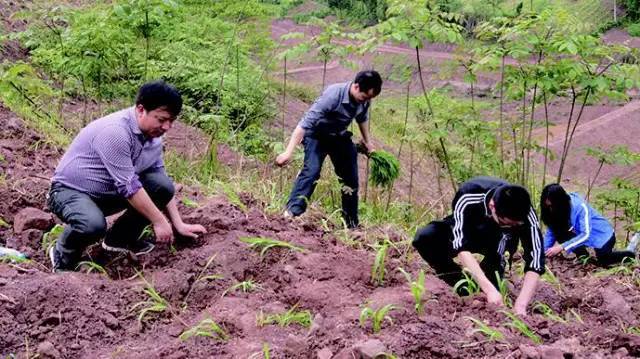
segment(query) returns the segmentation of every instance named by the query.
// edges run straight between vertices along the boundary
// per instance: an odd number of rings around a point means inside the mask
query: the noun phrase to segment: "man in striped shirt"
[[[105,250],[141,254],[150,252],[154,247],[153,243],[140,238],[144,228],[151,223],[157,241],[169,242],[173,240],[174,230],[181,235],[194,238],[207,231],[202,226],[184,223],[178,211],[174,196],[173,182],[165,172],[162,156],[162,137],[171,127],[181,110],[183,100],[175,88],[161,81],[144,84],[139,90],[134,107],[125,109],[94,121],[82,129],[73,141],[56,168],[48,197],[48,206],[66,225],[63,232],[49,252],[54,271],[75,270],[84,249],[97,240],[104,237],[102,245]],[[108,231],[105,216],[125,210]]]
[[[514,305],[514,311],[520,315],[526,315],[526,309],[535,292],[539,277],[545,270],[543,244],[539,224],[528,193],[523,187],[511,184],[503,180],[489,177],[476,177],[462,184],[453,199],[453,214],[439,221],[434,221],[417,232],[413,244],[423,258],[435,271],[438,276],[453,287],[463,278],[461,266],[469,271],[487,298],[488,302],[500,306],[504,304],[498,288],[498,279],[503,277],[505,266],[504,255],[506,251],[510,252],[510,260],[518,246],[518,239],[522,242],[525,274],[523,286]],[[472,253],[479,253],[485,257],[479,264]],[[460,262],[461,267],[452,260],[457,257]]]

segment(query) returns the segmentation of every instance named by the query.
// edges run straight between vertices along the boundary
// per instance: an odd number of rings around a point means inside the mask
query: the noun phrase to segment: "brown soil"
[[[370,250],[344,245],[341,232],[322,230],[316,217],[293,222],[263,214],[264,205],[247,195],[242,196],[246,211],[219,197],[206,198],[194,190],[183,188],[179,195],[196,199],[201,204],[197,209],[181,208],[186,220],[204,224],[209,233],[197,241],[177,240],[173,251],[162,245],[148,256],[137,258],[114,257],[94,248],[90,251],[93,259],[107,270],[108,275],[76,273],[51,274],[38,241],[32,249],[34,263],[0,265],[0,354],[24,357],[93,358],[98,357],[245,358],[262,351],[263,343],[268,343],[273,358],[314,358],[320,350],[329,351],[338,358],[351,357],[352,347],[369,339],[379,339],[391,353],[403,358],[446,357],[473,358],[481,357],[540,356],[550,352],[570,353],[576,357],[626,357],[638,354],[640,346],[636,336],[622,334],[622,328],[638,325],[640,294],[629,277],[619,277],[614,281],[593,276],[594,266],[583,267],[565,259],[552,262],[551,267],[563,285],[561,292],[544,282],[535,299],[546,303],[563,316],[578,312],[584,324],[572,318],[566,323],[558,323],[534,313],[525,320],[543,340],[543,345],[537,346],[505,325],[507,319],[493,308],[487,308],[483,298],[457,298],[448,287],[431,275],[427,275],[425,313],[419,317],[413,310],[413,300],[405,280],[394,268],[403,267],[415,274],[422,264],[410,249],[408,258],[393,248],[389,254],[385,284],[378,287],[369,283],[374,254]],[[27,206],[42,207],[49,176],[60,153],[47,147],[29,148],[38,139],[14,115],[3,109],[2,155],[12,157],[3,163],[3,171],[14,188],[2,187],[0,213],[6,217]],[[312,312],[313,324],[309,329],[295,324],[287,327],[256,326],[256,315],[261,311],[267,313],[282,312],[294,306]],[[142,323],[137,320],[140,309],[137,304],[148,299],[143,292],[144,284],[134,271],[140,271],[172,308],[148,315]],[[389,314],[393,321],[384,324],[379,334],[371,334],[371,323],[360,326],[358,320],[361,309],[366,305],[376,308],[386,304],[393,304],[398,308]],[[178,335],[207,317],[216,320],[230,337],[226,342],[202,336],[180,341]],[[238,239],[245,237],[269,237],[290,242],[307,250],[300,253],[278,249],[270,250],[262,257]],[[483,320],[502,331],[506,337],[499,343],[490,343],[474,331],[468,316]],[[237,282],[250,279],[260,284],[260,290],[251,293],[231,292],[223,297],[223,292]],[[396,242],[404,237],[383,228],[369,228],[368,239],[389,237]],[[521,280],[514,269],[510,277],[517,287]],[[203,275],[220,275],[220,279],[197,280]],[[202,269],[213,255],[215,259],[206,271]]]

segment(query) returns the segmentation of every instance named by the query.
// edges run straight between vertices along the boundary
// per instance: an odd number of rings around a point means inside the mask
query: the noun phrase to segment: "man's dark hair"
[[[558,241],[561,242],[568,240],[570,238],[566,238],[569,233],[571,208],[571,198],[561,185],[555,183],[547,185],[543,188],[540,199],[541,215],[541,219],[552,232]]]
[[[137,95],[135,105],[142,105],[147,112],[160,108],[165,108],[173,117],[177,117],[181,111],[182,107],[182,99],[180,94],[175,87],[161,80],[146,83],[140,87]]]
[[[369,90],[373,89],[376,96],[381,92],[382,82],[383,82],[380,75],[377,71],[373,70],[368,70],[364,71],[360,71],[355,77],[354,82],[359,85],[360,92],[369,92]]]
[[[496,214],[498,217],[510,219],[516,221],[521,221],[526,222],[531,209],[531,201],[530,196],[526,189],[518,185],[506,184],[496,188],[493,198]]]

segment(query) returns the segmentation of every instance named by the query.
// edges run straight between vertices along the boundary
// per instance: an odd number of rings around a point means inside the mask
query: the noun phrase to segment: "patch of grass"
[[[261,311],[258,314],[256,319],[257,325],[261,327],[266,325],[275,324],[279,325],[281,327],[285,327],[293,324],[297,324],[308,329],[311,325],[312,321],[312,313],[308,310],[297,311],[297,306],[295,306],[283,313],[278,313],[266,314]]]
[[[179,337],[180,340],[185,341],[192,337],[197,336],[207,337],[223,341],[230,339],[223,327],[210,318],[206,318],[200,322],[195,326],[183,332]]]
[[[143,301],[137,303],[132,306],[131,311],[133,311],[140,308],[139,313],[137,318],[139,323],[143,323],[145,317],[153,313],[162,313],[169,310],[169,305],[168,301],[161,296],[156,290],[151,283],[147,281],[145,277],[140,273],[138,274],[144,283],[143,293],[146,295],[147,299]]]
[[[262,347],[262,351],[260,352],[255,353],[250,356],[249,355],[249,359],[256,359],[261,357],[263,359],[270,359],[271,357],[270,347],[269,343],[265,342]]]
[[[250,279],[240,282],[239,282],[231,286],[222,293],[222,297],[226,296],[227,293],[232,292],[239,290],[244,293],[255,292],[253,291],[259,290],[262,288],[259,284]]]
[[[1,216],[0,218],[0,227],[9,228],[10,228],[10,226]]]
[[[249,245],[249,247],[253,249],[260,250],[260,256],[263,257],[267,251],[273,248],[285,248],[293,251],[302,252],[306,252],[306,249],[295,245],[290,244],[290,243],[269,238],[257,237],[241,237],[239,240]]]
[[[483,321],[469,316],[465,317],[465,319],[472,321],[476,327],[471,333],[480,333],[486,337],[490,341],[500,341],[504,339],[504,334],[497,329],[491,327]]]
[[[514,329],[518,332],[528,338],[536,344],[542,344],[542,340],[526,323],[513,313],[506,311],[500,311],[508,317],[510,321],[504,324]]]
[[[412,276],[402,268],[397,268],[405,277],[410,286],[410,290],[414,299],[415,303],[414,307],[418,315],[421,315],[423,312],[423,299],[426,292],[425,281],[425,275],[424,270],[420,270],[416,280],[412,280]]]
[[[382,323],[387,320],[391,324],[393,324],[393,320],[388,315],[389,312],[397,308],[392,304],[388,304],[384,306],[375,310],[369,307],[368,306],[362,309],[359,319],[360,325],[363,329],[369,319],[370,319],[372,323],[372,329],[374,334],[378,333],[381,329]]]

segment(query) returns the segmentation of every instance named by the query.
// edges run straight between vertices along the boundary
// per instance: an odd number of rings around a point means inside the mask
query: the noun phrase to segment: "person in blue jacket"
[[[540,202],[541,210],[541,219],[548,229],[544,238],[545,257],[552,257],[562,252],[575,253],[578,257],[588,255],[586,247],[594,248],[598,264],[604,266],[621,262],[625,258],[635,258],[635,248],[637,243],[631,242],[625,250],[619,251],[613,250],[616,241],[614,229],[608,221],[588,204],[580,195],[574,192],[568,194],[560,184],[549,184],[543,189]]]

